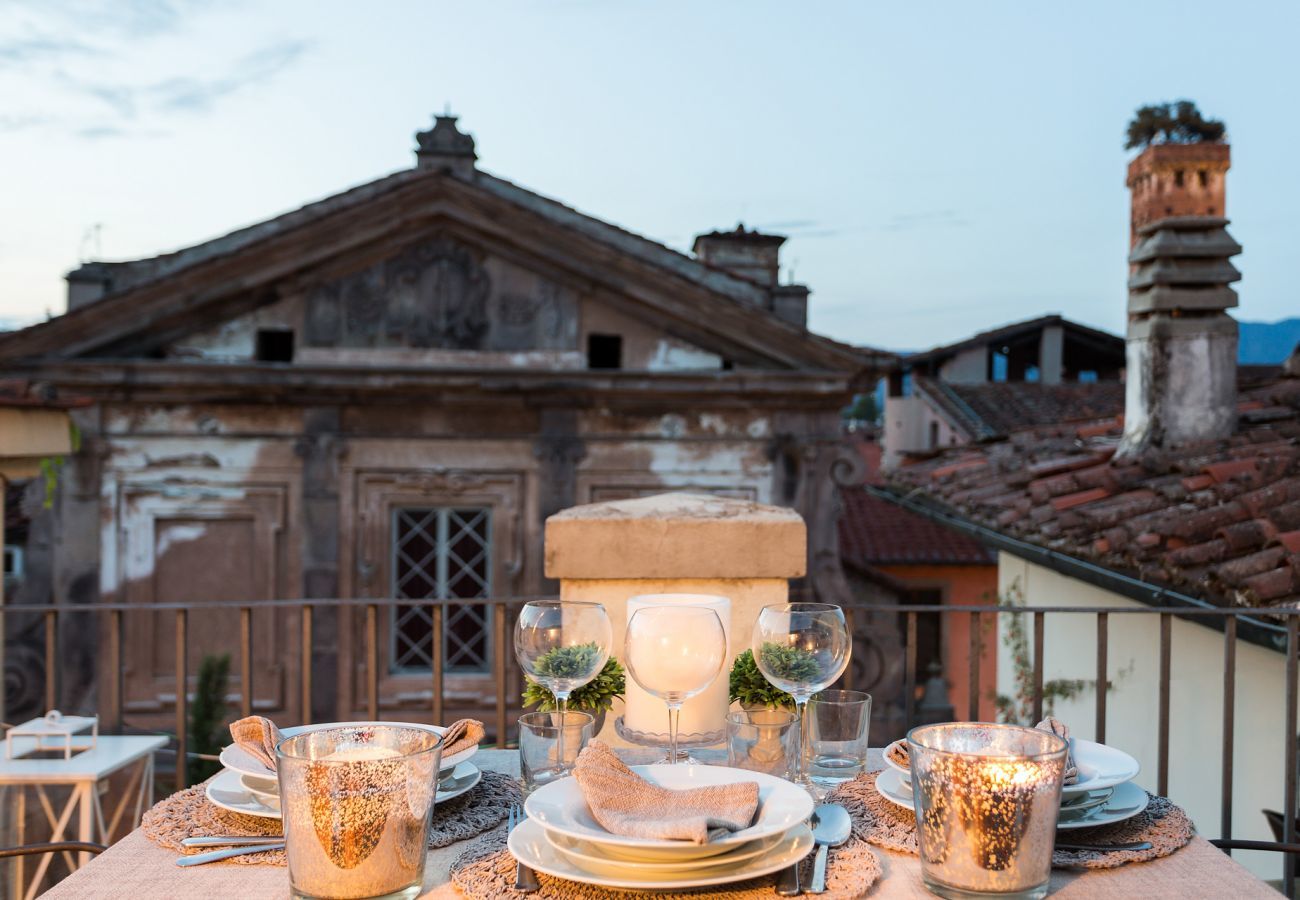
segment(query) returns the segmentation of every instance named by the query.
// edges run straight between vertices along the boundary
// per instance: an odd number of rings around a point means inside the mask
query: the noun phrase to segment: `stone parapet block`
[[[635,499],[610,501],[570,508],[548,518],[545,527],[545,575],[561,579],[708,579],[712,578],[787,579],[806,574],[807,530],[803,519],[792,509],[709,495],[670,493]]]

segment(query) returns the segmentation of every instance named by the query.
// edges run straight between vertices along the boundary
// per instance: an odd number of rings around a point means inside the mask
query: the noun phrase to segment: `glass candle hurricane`
[[[1023,727],[982,723],[950,723],[913,728],[908,737],[918,840],[924,882],[931,891],[945,898],[969,898],[995,895],[1002,898],[1043,898],[1047,893],[1067,747],[1065,740],[1051,733]]]
[[[430,730],[392,725],[357,725],[322,729],[283,739],[277,747],[277,770],[291,890],[293,898],[412,898],[419,894],[423,880],[430,819],[442,749],[442,739]]]

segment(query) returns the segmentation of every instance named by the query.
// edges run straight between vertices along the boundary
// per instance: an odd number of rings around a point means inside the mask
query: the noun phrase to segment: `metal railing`
[[[1197,606],[1168,607],[872,605],[854,603],[845,608],[851,625],[860,616],[896,615],[904,665],[901,705],[908,728],[917,721],[918,622],[921,616],[967,617],[970,636],[968,710],[956,710],[958,718],[980,719],[982,656],[1001,616],[1018,615],[1031,617],[1032,713],[1039,720],[1044,712],[1045,628],[1046,616],[1084,615],[1093,617],[1096,648],[1094,734],[1099,743],[1107,740],[1109,656],[1112,630],[1133,616],[1158,618],[1158,674],[1155,686],[1157,743],[1155,793],[1168,795],[1170,764],[1171,679],[1174,619],[1193,621],[1223,632],[1222,721],[1219,845],[1223,848],[1283,851],[1283,890],[1294,897],[1296,861],[1300,847],[1296,832],[1297,785],[1297,703],[1300,609],[1226,609]],[[59,630],[76,616],[107,620],[106,670],[114,675],[101,688],[101,705],[118,713],[120,727],[123,704],[123,616],[148,614],[172,618],[175,664],[175,748],[178,760],[187,759],[190,613],[201,609],[225,609],[238,623],[236,647],[240,715],[253,711],[253,687],[259,677],[253,656],[253,613],[264,608],[297,612],[299,650],[298,697],[303,716],[310,716],[313,682],[314,618],[321,610],[360,611],[364,710],[371,719],[380,719],[381,661],[380,616],[395,607],[428,606],[432,623],[433,664],[428,676],[431,698],[428,712],[433,722],[443,722],[449,673],[442,671],[442,650],[447,608],[461,603],[491,607],[492,651],[490,679],[494,688],[492,726],[499,746],[508,742],[519,695],[510,696],[509,686],[523,682],[510,648],[514,618],[528,598],[445,600],[365,599],[278,600],[234,604],[223,602],[69,605],[12,605],[0,608],[0,639],[11,616],[44,617],[45,705],[58,706]],[[1284,831],[1281,843],[1233,839],[1234,741],[1236,732],[1237,648],[1242,639],[1278,652],[1285,662],[1283,776]],[[853,688],[852,666],[841,681],[845,688]],[[185,766],[177,764],[177,785],[185,784]],[[875,640],[896,638],[892,635],[873,634]]]

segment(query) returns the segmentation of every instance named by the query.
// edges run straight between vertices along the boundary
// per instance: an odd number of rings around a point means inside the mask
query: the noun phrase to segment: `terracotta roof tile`
[[[888,474],[896,490],[919,490],[964,516],[1030,542],[1099,562],[1126,573],[1221,603],[1300,603],[1300,378],[1247,381],[1241,396],[1248,411],[1229,440],[1116,462],[1110,460],[1118,444],[1106,422],[1050,424],[1009,434],[1005,439],[966,447]]]
[[[844,507],[839,524],[841,555],[848,562],[871,567],[892,564],[937,564],[994,565],[995,558],[989,549],[970,536],[903,509],[886,500],[875,497],[861,489],[846,489],[843,494]]]

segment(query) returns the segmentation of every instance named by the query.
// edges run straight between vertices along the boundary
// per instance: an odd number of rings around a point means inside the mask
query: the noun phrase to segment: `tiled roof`
[[[890,473],[891,487],[921,493],[965,517],[997,531],[1221,604],[1268,606],[1300,604],[1300,379],[1290,378],[1247,387],[1239,397],[1239,430],[1230,440],[1128,462],[1113,461],[1122,427],[1118,417],[1082,425],[1055,425],[1016,433],[1007,440],[965,448]]]
[[[844,508],[839,522],[840,555],[848,563],[863,569],[892,564],[931,565],[993,565],[995,555],[976,539],[871,495],[860,488],[846,490],[843,495]]]
[[[1120,382],[1074,383],[1050,385],[1022,382],[994,382],[978,384],[954,384],[926,376],[919,376],[915,378],[915,389],[923,393],[973,440],[1005,435],[1018,431],[1045,425],[1113,417],[1122,413],[1124,406],[1124,385]]]
[[[1081,337],[1085,337],[1122,355],[1124,351],[1124,338],[1068,320],[1058,314],[1051,314],[998,327],[951,344],[937,346],[927,350],[907,355],[900,360],[900,368],[907,369],[919,364],[945,360],[966,349],[998,343],[1012,338],[1029,334],[1050,326],[1060,326]]]

